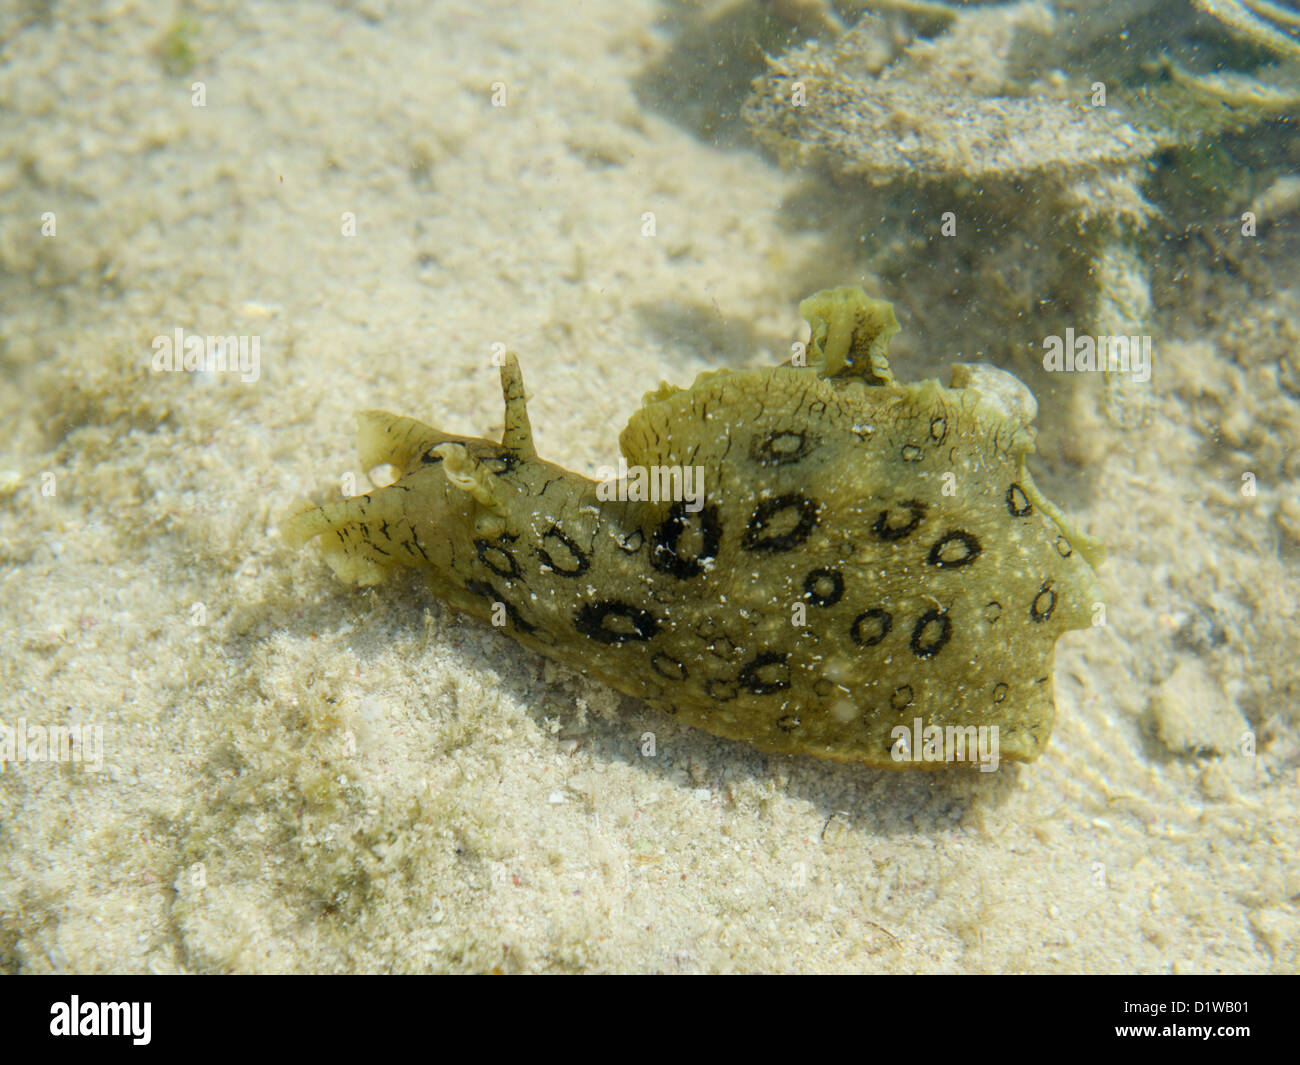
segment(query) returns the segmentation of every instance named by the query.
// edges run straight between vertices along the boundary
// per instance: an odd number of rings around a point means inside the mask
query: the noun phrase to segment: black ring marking
[[[761,695],[773,694],[790,687],[787,659],[788,654],[768,651],[757,654],[741,671],[737,679],[739,684],[752,694]],[[772,680],[766,680],[759,676],[759,671],[778,665],[786,670],[784,678]]]
[[[1056,593],[1050,581],[1044,583],[1031,604],[1030,615],[1035,622],[1042,622],[1048,620],[1054,611],[1057,601]],[[1043,603],[1044,596],[1048,599]]]
[[[926,504],[916,500],[906,500],[897,505],[910,511],[910,518],[905,525],[897,526],[890,524],[890,510],[881,511],[871,529],[873,536],[882,541],[890,542],[900,540],[908,536],[918,528],[927,510]]]
[[[688,671],[682,663],[662,653],[656,653],[651,660],[651,668],[661,676],[668,680],[679,681],[687,679]]]
[[[985,606],[984,613],[984,617],[987,623],[992,624],[999,620],[1002,610],[1002,605],[997,601],[991,601]]]
[[[857,645],[864,648],[874,646],[882,642],[892,629],[892,615],[883,609],[876,608],[867,611],[857,616],[851,625],[850,636]],[[862,630],[863,623],[868,621],[874,622],[878,627],[878,632],[868,634],[864,637]]]
[[[1069,558],[1073,553],[1073,549],[1068,539],[1063,535],[1059,535],[1054,539],[1054,544],[1059,555],[1064,558]]]
[[[1007,490],[1006,501],[1010,514],[1015,517],[1024,517],[1032,513],[1033,507],[1027,495],[1018,483],[1012,483]]]
[[[775,553],[788,551],[805,542],[817,526],[820,509],[817,504],[800,493],[789,493],[759,504],[751,517],[743,538],[742,547],[747,551]],[[772,519],[786,510],[795,510],[798,514],[797,524],[787,532],[782,534],[769,533],[764,535]]]
[[[979,540],[973,535],[962,530],[948,531],[931,547],[927,560],[929,564],[941,568],[959,568],[972,562],[981,554],[982,550]],[[959,543],[964,549],[964,554],[956,557],[944,557],[944,549],[951,543]]]
[[[617,545],[620,550],[630,554],[637,554],[644,544],[645,536],[641,529],[637,528],[626,534],[618,541]]]
[[[679,542],[690,521],[685,501],[679,501],[672,506],[663,522],[655,532],[650,558],[651,566],[656,570],[681,579],[693,578],[704,572],[704,564],[716,559],[720,546],[722,533],[718,506],[714,504],[706,505],[698,514],[701,526],[701,544],[699,556],[692,558],[683,558],[678,553]]]
[[[480,561],[497,575],[509,580],[514,580],[523,576],[523,572],[512,554],[499,542],[495,542],[484,539],[475,539],[474,544]],[[508,565],[504,567],[488,557],[488,552],[494,552],[500,555]],[[500,537],[501,541],[513,542],[517,537],[508,534]]]
[[[948,643],[951,637],[952,624],[946,613],[937,609],[931,609],[919,618],[914,627],[910,643],[911,649],[919,658],[932,658]],[[926,643],[921,642],[926,630],[934,622],[939,622],[941,627],[938,635]]]
[[[559,575],[570,577],[576,577],[585,573],[590,567],[589,557],[555,523],[542,537],[543,542],[549,538],[553,538],[572,555],[575,565],[571,568],[565,568],[557,565],[550,554],[542,547],[535,548],[536,553],[541,560],[543,566]]]
[[[762,466],[783,466],[800,462],[816,448],[818,442],[810,437],[806,432],[793,430],[774,430],[761,440],[755,440],[751,450],[751,458]]]
[[[901,456],[904,462],[920,462],[924,455],[923,451],[919,446],[912,444],[906,444],[901,450]]]
[[[598,642],[609,645],[616,645],[628,642],[644,642],[655,636],[659,630],[659,622],[649,611],[615,600],[603,600],[584,605],[574,615],[575,626],[579,632]],[[622,631],[606,628],[606,622],[611,616],[623,619],[631,624],[632,631]]]
[[[844,592],[844,579],[839,570],[824,568],[811,571],[806,576],[803,584],[805,595],[814,606],[829,607],[839,602]],[[824,586],[829,582],[829,590]]]
[[[913,703],[914,699],[914,692],[910,685],[904,683],[893,691],[890,702],[893,709],[901,711]]]
[[[1005,699],[1008,692],[1008,685],[1003,682],[999,682],[995,687],[993,693],[993,702],[1000,705]]]

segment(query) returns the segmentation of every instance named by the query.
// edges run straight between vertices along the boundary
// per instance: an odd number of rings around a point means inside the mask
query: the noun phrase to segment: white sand
[[[1300,694],[1295,541],[1278,525],[1300,405],[1273,388],[1248,332],[1217,323],[1209,340],[1168,347],[1128,429],[1106,422],[1044,428],[1044,455],[1089,457],[1087,466],[1055,461],[1042,487],[1109,544],[1106,626],[1063,639],[1057,661],[1058,732],[1040,763],[993,773],[896,774],[770,756],[684,728],[441,607],[412,577],[366,593],[337,583],[313,551],[289,552],[275,523],[296,496],[335,497],[354,466],[353,411],[378,406],[477,436],[501,431],[493,341],[520,353],[541,454],[586,473],[616,456],[618,431],[646,389],[711,367],[780,361],[798,334],[797,299],[826,283],[850,283],[812,230],[791,232],[780,210],[800,182],[752,153],[711,147],[635,101],[630,79],[667,45],[650,1],[369,3],[196,3],[198,64],[191,76],[167,76],[154,49],[172,19],[150,3],[58,4],[49,26],[0,15],[0,305],[0,425],[0,722],[103,726],[104,767],[11,763],[0,776],[0,971],[1294,971],[1300,964]],[[261,336],[260,379],[150,372],[151,339],[174,331]],[[1260,495],[1242,498],[1239,473],[1255,470]],[[492,82],[506,83],[507,107],[490,107]],[[191,81],[206,83],[207,107],[191,106]],[[1250,731],[1259,751],[1248,758],[1232,742]],[[44,211],[56,213],[57,237],[39,235]],[[646,730],[657,734],[655,758],[637,750]],[[356,213],[356,237],[341,236],[343,212]]]

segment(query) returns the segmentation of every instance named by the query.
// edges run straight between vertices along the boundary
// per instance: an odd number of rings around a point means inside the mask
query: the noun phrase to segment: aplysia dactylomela
[[[1052,674],[1056,640],[1064,631],[1088,626],[1099,594],[1092,566],[1101,548],[1078,533],[1035,486],[1025,464],[1033,444],[1034,398],[1017,378],[988,366],[954,366],[951,388],[932,380],[901,384],[889,368],[885,346],[898,327],[891,307],[853,288],[820,292],[800,304],[812,330],[805,357],[779,367],[702,373],[688,390],[665,385],[648,394],[621,434],[621,449],[633,478],[676,468],[703,468],[703,499],[638,498],[541,460],[534,451],[519,363],[508,353],[501,368],[506,424],[501,443],[446,434],[411,419],[373,410],[359,414],[359,452],[367,470],[387,462],[401,472],[396,483],[338,503],[299,505],[282,530],[292,544],[320,534],[324,556],[339,578],[367,586],[399,565],[421,569],[438,596],[471,615],[503,626],[522,644],[710,732],[774,752],[797,752],[879,766],[933,765],[916,757],[899,762],[895,728],[997,726],[1002,758],[1033,760],[1049,739],[1054,717]]]

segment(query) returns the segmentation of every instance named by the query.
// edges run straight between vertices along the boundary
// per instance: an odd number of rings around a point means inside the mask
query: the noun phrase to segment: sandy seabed
[[[384,407],[463,434],[498,435],[502,418],[493,344],[519,352],[540,454],[588,475],[617,455],[617,432],[646,389],[712,368],[781,362],[799,331],[797,300],[825,284],[853,283],[814,227],[790,225],[785,208],[808,180],[740,147],[713,146],[637,100],[633,78],[668,47],[656,3],[196,3],[193,71],[169,70],[160,55],[175,13],[132,2],[23,5],[0,17],[0,367],[0,723],[102,729],[102,767],[17,760],[0,772],[0,970],[12,972],[506,971],[1265,972],[1300,968],[1300,697],[1295,483],[1300,401],[1270,385],[1269,345],[1296,352],[1292,296],[1252,309],[1254,328],[1220,318],[1200,333],[1163,321],[1156,373],[1126,420],[1043,427],[1042,488],[1109,546],[1106,625],[1064,637],[1057,652],[1057,732],[1040,762],[997,772],[901,774],[774,756],[690,730],[443,607],[412,576],[366,592],[339,584],[313,551],[289,551],[276,526],[295,497],[337,498],[356,469],[353,412]],[[259,337],[258,375],[153,372],[152,339],[184,332]],[[911,354],[933,373],[949,358],[912,340]],[[954,342],[904,315],[904,332]]]

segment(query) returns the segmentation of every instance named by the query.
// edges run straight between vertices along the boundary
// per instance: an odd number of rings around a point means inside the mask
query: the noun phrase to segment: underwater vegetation
[[[756,135],[789,161],[822,161],[837,174],[861,175],[871,181],[958,179],[979,181],[1033,178],[1053,182],[1084,217],[1114,215],[1139,223],[1152,211],[1134,185],[1135,168],[1166,148],[1186,147],[1284,115],[1300,101],[1300,45],[1284,36],[1286,55],[1272,55],[1276,34],[1259,31],[1243,46],[1238,18],[1228,23],[1233,39],[1207,40],[1205,18],[1184,4],[1153,0],[1123,4],[1076,0],[1052,9],[1035,2],[946,9],[934,3],[925,9],[943,28],[898,42],[898,23],[870,12],[829,46],[816,42],[771,60],[769,72],[756,81],[744,113]],[[1228,7],[1222,0],[1208,0],[1212,10]]]
[[[946,274],[967,279],[962,292],[938,290],[917,308],[956,298],[980,300],[983,319],[1014,323],[1003,341],[985,334],[974,345],[996,344],[1016,362],[1036,340],[1066,324],[1117,337],[1151,333],[1154,268],[1178,276],[1180,266],[1161,266],[1176,255],[1206,251],[1183,240],[1188,233],[1203,233],[1212,255],[1239,233],[1244,211],[1266,223],[1300,207],[1300,185],[1293,177],[1291,118],[1300,102],[1300,15],[1278,3],[1203,0],[1195,6],[1176,0],[1070,0],[973,5],[881,0],[834,40],[813,41],[769,59],[767,72],[755,80],[742,112],[756,139],[786,164],[802,166],[878,207],[861,222],[869,267],[915,292],[917,276]],[[1104,401],[1112,418],[1131,419],[1123,383],[1106,376]],[[948,248],[931,236],[941,212],[952,210]]]
[[[1215,17],[1232,33],[1279,55],[1300,59],[1300,13],[1285,0],[1194,0],[1197,7]]]

